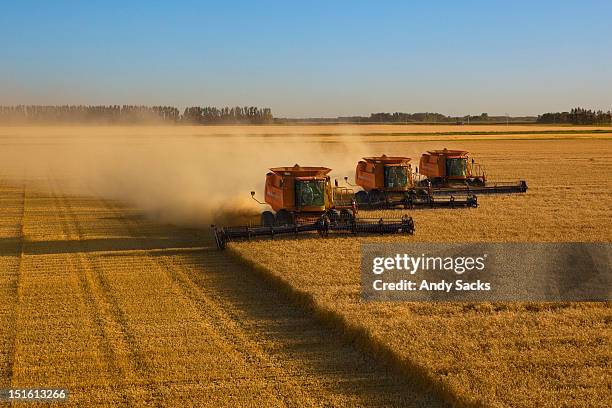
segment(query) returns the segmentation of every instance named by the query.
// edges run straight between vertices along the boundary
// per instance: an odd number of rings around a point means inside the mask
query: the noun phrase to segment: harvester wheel
[[[290,225],[294,225],[295,223],[295,219],[294,215],[290,212],[284,209],[282,209],[277,212],[276,217],[276,225],[279,226]]]
[[[430,180],[431,182],[431,186],[434,187],[440,187],[444,185],[445,184],[444,179],[440,177],[437,177]]]
[[[265,227],[269,227],[273,226],[275,222],[275,218],[274,214],[270,211],[263,211],[261,215],[261,225]]]
[[[321,218],[317,221],[318,225],[318,232],[319,236],[323,237],[327,237],[329,232],[330,222],[329,218],[326,213],[320,217]]]
[[[369,203],[372,205],[376,205],[383,201],[384,201],[384,194],[378,190],[373,190],[369,192]]]
[[[426,179],[422,179],[424,180],[420,180],[417,182],[417,186],[422,187],[428,187],[428,180]]]
[[[367,204],[369,203],[369,199],[368,194],[366,191],[359,191],[355,194],[355,198],[358,205],[362,205]]]
[[[354,220],[354,216],[352,212],[347,209],[342,209],[340,212],[340,221],[345,222],[351,222]]]
[[[413,202],[414,203],[417,199],[417,195],[414,191],[410,191],[404,195],[404,197],[402,201],[404,208],[405,209],[413,208],[414,206]]]
[[[331,209],[326,212],[327,217],[328,217],[330,222],[335,222],[339,221],[341,217],[341,213],[334,209]]]
[[[428,191],[423,189],[419,189],[418,191],[417,189],[416,196],[419,198],[423,200],[428,200],[430,196],[430,195]]]

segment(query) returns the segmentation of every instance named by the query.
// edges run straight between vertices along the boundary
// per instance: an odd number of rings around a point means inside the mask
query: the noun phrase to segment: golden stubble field
[[[535,303],[365,303],[360,299],[359,244],[363,242],[512,242],[571,241],[612,242],[612,228],[609,223],[612,206],[612,140],[550,140],[438,142],[417,143],[397,141],[383,144],[388,155],[414,151],[415,144],[422,150],[442,147],[466,149],[475,153],[481,162],[486,164],[490,179],[526,179],[530,187],[526,195],[479,197],[479,208],[466,210],[424,210],[411,212],[417,228],[414,237],[386,237],[282,240],[234,243],[230,250],[282,283],[289,285],[296,298],[309,303],[323,318],[341,325],[360,339],[369,348],[393,360],[407,371],[417,372],[455,402],[493,406],[605,406],[609,403],[612,362],[612,313],[609,304]],[[401,215],[405,211],[362,212],[362,216]],[[374,142],[371,149],[378,154],[384,150]]]
[[[110,200],[92,196],[76,196],[63,193],[61,185],[52,179],[34,181],[0,180],[0,368],[0,388],[61,387],[69,390],[68,406],[291,406],[444,406],[438,397],[413,385],[411,379],[368,356],[288,300],[250,270],[217,250],[206,231],[173,227],[149,221],[142,216],[141,210]]]
[[[503,132],[509,128],[396,126],[136,127],[0,127],[0,313],[0,386],[66,386],[73,405],[176,405],[249,406],[254,402],[271,406],[440,405],[439,398],[415,383],[429,386],[452,402],[477,403],[492,406],[605,406],[609,398],[611,319],[609,304],[365,304],[360,301],[358,259],[360,241],[611,241],[612,232],[607,222],[610,212],[612,142],[606,134],[468,135],[413,136],[400,133],[487,131]],[[404,154],[416,158],[424,150],[441,147],[470,149],[486,165],[490,178],[527,178],[530,190],[525,196],[481,197],[479,209],[412,212],[417,228],[415,237],[302,239],[235,243],[226,254],[215,250],[205,227],[211,220],[259,210],[234,199],[260,187],[267,167],[294,163],[333,166],[336,176],[352,175],[354,163],[364,154]],[[513,130],[568,130],[560,127],[509,126]]]

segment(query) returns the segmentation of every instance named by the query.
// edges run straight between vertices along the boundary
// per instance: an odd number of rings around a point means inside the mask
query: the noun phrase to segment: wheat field
[[[383,145],[387,154],[400,154],[421,145],[420,150],[443,147],[466,149],[476,154],[487,166],[490,179],[526,179],[530,187],[526,195],[479,197],[479,208],[463,210],[423,210],[411,212],[417,229],[413,237],[395,236],[361,238],[337,237],[321,240],[309,239],[264,241],[233,243],[231,251],[290,289],[295,297],[310,304],[323,317],[353,333],[369,348],[385,356],[409,372],[417,372],[456,404],[496,406],[607,406],[609,402],[612,364],[612,312],[609,304],[535,303],[364,303],[360,298],[359,243],[364,242],[535,242],[549,241],[612,242],[612,231],[609,221],[612,205],[612,141],[608,140],[501,141],[433,142],[397,141]],[[362,212],[362,216],[399,216],[404,210]],[[373,142],[371,151],[381,154],[383,149]]]
[[[359,246],[361,242],[410,241],[463,242],[467,241],[510,242],[572,241],[611,242],[612,230],[608,224],[612,194],[612,142],[606,133],[504,134],[510,131],[558,131],[566,127],[512,126],[323,126],[129,127],[0,127],[0,350],[0,387],[67,387],[71,406],[144,406],[443,406],[447,404],[498,406],[606,406],[610,396],[612,320],[609,304],[425,303],[362,303],[359,285]],[[336,176],[350,175],[361,154],[403,154],[417,159],[421,151],[441,147],[469,149],[485,165],[490,179],[526,179],[530,188],[526,195],[480,197],[478,209],[413,211],[417,231],[413,237],[332,237],[322,240],[307,237],[232,243],[226,252],[216,250],[207,224],[220,218],[222,209],[249,215],[252,207],[233,208],[233,196],[259,188],[267,167],[294,163],[332,166]],[[441,132],[497,132],[489,135],[445,135]],[[362,213],[366,216],[401,215],[403,211]]]
[[[52,178],[34,181],[0,180],[0,388],[61,387],[69,390],[68,406],[322,406],[443,406],[443,402],[388,366],[368,357],[335,332],[325,327],[247,269],[217,250],[206,230],[178,228],[147,221],[136,208],[98,197],[65,195],[60,183]]]

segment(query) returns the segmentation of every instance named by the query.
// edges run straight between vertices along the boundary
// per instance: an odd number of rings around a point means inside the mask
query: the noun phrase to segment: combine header
[[[409,157],[394,157],[383,155],[376,157],[366,157],[356,165],[355,183],[364,189],[356,193],[355,198],[359,208],[368,209],[394,208],[398,207],[407,208],[448,208],[477,207],[477,198],[474,194],[457,200],[454,196],[446,197],[434,197],[431,188],[415,185],[413,173]]]
[[[400,219],[365,219],[357,218],[357,208],[352,190],[344,187],[332,186],[328,173],[332,170],[324,167],[302,167],[296,164],[292,167],[284,167],[272,168],[266,176],[264,203],[255,199],[255,192],[251,192],[252,197],[260,204],[268,204],[274,211],[264,211],[261,215],[260,226],[248,226],[226,227],[212,226],[217,246],[221,249],[225,248],[227,242],[264,236],[273,237],[280,235],[296,235],[306,232],[316,232],[321,236],[326,236],[331,232],[340,232],[356,234],[363,233],[383,234],[388,233],[399,233],[414,234],[414,224],[412,218],[405,216]]]
[[[523,180],[507,182],[494,182],[488,181],[483,166],[470,159],[468,151],[444,149],[429,151],[421,156],[418,172],[425,178],[419,181],[420,186],[431,188],[433,196],[460,194],[467,194],[524,193],[527,189],[527,183]]]

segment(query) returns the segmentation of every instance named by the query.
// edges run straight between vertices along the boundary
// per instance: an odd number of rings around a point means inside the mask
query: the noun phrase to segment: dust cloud
[[[139,209],[156,221],[185,226],[204,226],[216,223],[226,225],[239,224],[252,219],[266,208],[251,199],[250,191],[256,191],[256,197],[263,201],[263,190],[266,173],[270,167],[299,165],[306,166],[325,166],[333,169],[332,175],[342,184],[344,175],[353,178],[356,161],[362,156],[374,153],[354,135],[330,138],[295,134],[268,136],[243,135],[238,133],[229,135],[190,135],[182,131],[174,137],[171,128],[164,133],[157,129],[120,132],[81,126],[79,133],[72,129],[65,133],[55,128],[48,131],[43,127],[25,131],[16,127],[14,131],[4,129],[0,134],[0,178],[37,180],[50,178],[62,184],[62,189],[71,194],[95,196],[122,201]]]

